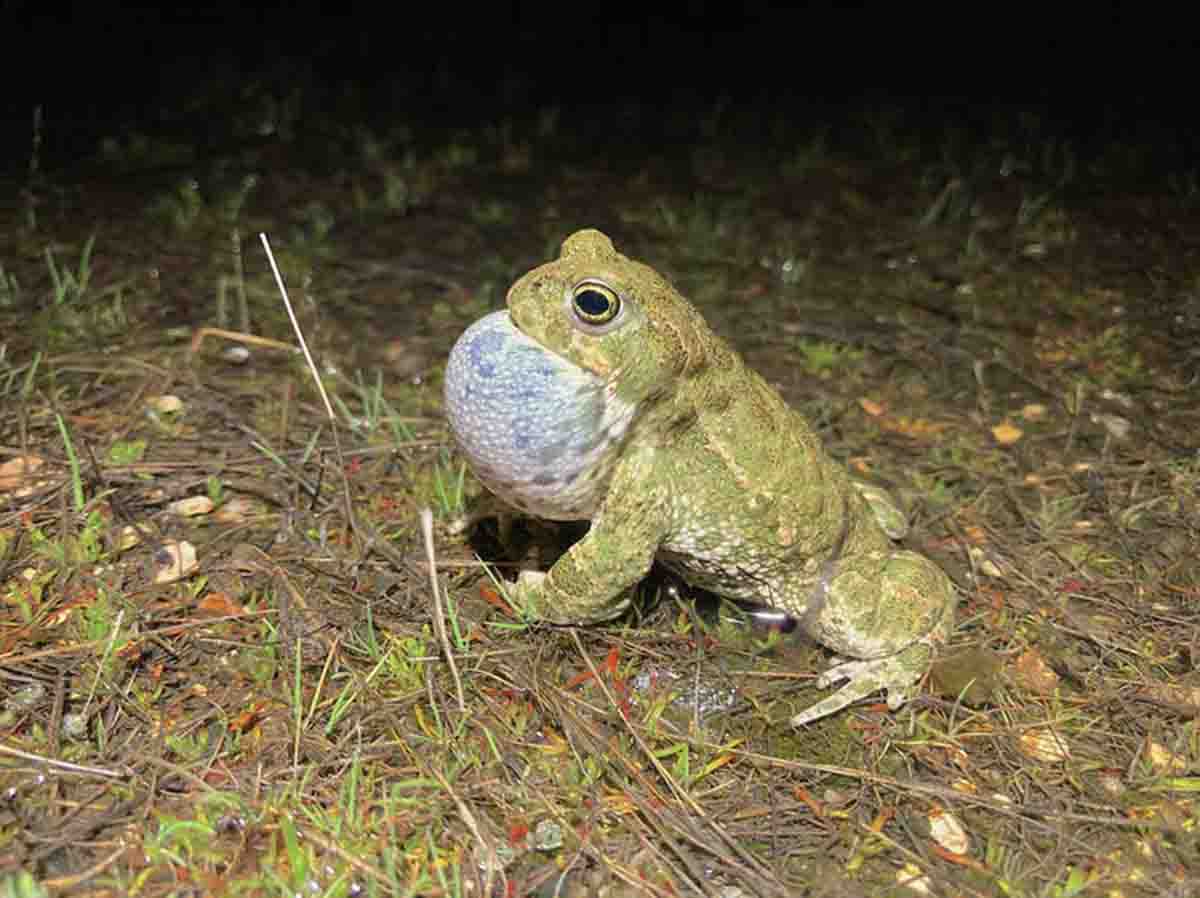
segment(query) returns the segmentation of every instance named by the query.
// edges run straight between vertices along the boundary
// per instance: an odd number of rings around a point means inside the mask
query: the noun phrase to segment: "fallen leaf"
[[[268,704],[264,701],[259,701],[244,709],[233,719],[228,724],[228,730],[232,732],[244,734],[254,729],[267,714]]]
[[[116,655],[131,665],[135,665],[147,657],[148,653],[147,645],[141,640],[132,640],[117,651]],[[159,674],[161,677],[161,670]]]
[[[996,579],[1003,579],[1004,575],[1002,571],[985,549],[978,546],[970,546],[967,551],[973,562],[980,571],[987,576]]]
[[[28,455],[20,455],[12,458],[0,465],[0,492],[13,490],[32,480],[32,475],[44,465],[44,460],[38,456]]]
[[[155,412],[162,414],[172,414],[180,412],[183,408],[183,402],[179,397],[172,395],[160,395],[149,397],[146,401],[146,405]]]
[[[1047,763],[1058,763],[1068,760],[1071,755],[1069,746],[1059,735],[1049,728],[1040,727],[1030,729],[1022,733],[1018,741],[1021,751],[1029,758]]]
[[[903,867],[897,870],[895,876],[897,884],[919,895],[933,895],[932,883],[928,876],[915,865],[907,862]]]
[[[219,617],[239,615],[245,613],[245,608],[223,592],[215,591],[207,594],[197,605],[198,610],[210,615]]]
[[[963,528],[963,534],[967,541],[975,545],[981,545],[987,542],[987,532],[981,527],[977,525],[968,525]]]
[[[871,467],[868,459],[861,457],[856,457],[846,460],[847,467],[856,472],[865,475],[871,473]]]
[[[1012,678],[1020,685],[1039,695],[1052,695],[1059,684],[1061,678],[1035,649],[1027,649],[1012,664]]]
[[[1125,789],[1125,785],[1122,778],[1122,773],[1119,769],[1113,768],[1102,768],[1096,772],[1097,781],[1101,788],[1110,795],[1115,797],[1124,793]]]
[[[910,418],[902,416],[884,417],[880,419],[879,425],[882,429],[916,439],[932,437],[947,429],[948,424],[935,422],[925,418]]]
[[[212,519],[219,523],[241,523],[248,517],[263,512],[262,505],[251,497],[243,495],[234,495],[220,505],[212,514]]]
[[[1019,441],[1023,436],[1023,431],[1014,425],[1010,421],[1006,420],[992,428],[992,434],[997,443],[1001,445],[1012,445]]]
[[[1091,416],[1092,423],[1099,423],[1114,440],[1121,441],[1128,439],[1132,426],[1131,422],[1122,416],[1106,413],[1098,413]]]
[[[508,616],[513,617],[517,616],[513,609],[498,591],[489,585],[484,584],[480,586],[479,593],[482,598]]]
[[[212,511],[214,507],[213,501],[206,496],[193,496],[174,501],[167,506],[167,510],[178,516],[185,517],[193,517],[205,515]]]
[[[149,528],[144,526],[126,525],[119,532],[117,543],[120,550],[126,550],[132,548],[137,545],[142,541],[144,535],[149,532]]]
[[[1154,772],[1161,775],[1166,774],[1183,773],[1189,770],[1191,765],[1187,758],[1154,741],[1147,737],[1144,746],[1144,755]]]
[[[950,863],[971,868],[983,872],[987,872],[987,868],[978,861],[966,854],[951,852],[935,844],[932,848],[932,853],[942,859]]]
[[[1157,683],[1149,685],[1139,691],[1139,696],[1146,700],[1170,706],[1178,706],[1195,715],[1200,715],[1200,687],[1187,686],[1180,684]]]
[[[955,855],[964,855],[970,849],[970,840],[961,822],[950,812],[936,805],[929,813],[930,835],[936,843],[948,852]]]
[[[158,568],[153,578],[155,583],[162,584],[174,582],[189,576],[198,566],[195,547],[187,541],[165,540],[153,557]]]
[[[885,413],[886,407],[880,403],[866,397],[862,397],[857,401],[865,413],[873,417],[880,417]]]

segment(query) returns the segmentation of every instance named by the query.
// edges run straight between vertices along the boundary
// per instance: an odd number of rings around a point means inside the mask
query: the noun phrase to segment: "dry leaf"
[[[153,578],[155,583],[160,584],[171,583],[189,576],[198,566],[195,547],[187,541],[166,540],[155,554],[154,559],[158,569]]]
[[[870,475],[871,469],[869,459],[862,457],[854,457],[846,460],[847,467],[859,474]]]
[[[14,490],[24,484],[32,481],[33,474],[44,465],[44,460],[38,456],[28,455],[20,455],[12,458],[0,465],[0,492]]]
[[[973,544],[978,545],[987,542],[987,532],[981,527],[977,525],[966,525],[963,529],[963,534],[967,541]]]
[[[873,417],[880,417],[885,413],[886,407],[880,403],[866,397],[862,397],[857,401],[865,413]]]
[[[934,841],[944,849],[952,854],[961,855],[966,854],[970,847],[970,841],[961,822],[951,813],[940,807],[934,807],[929,813],[930,834]]]
[[[1021,751],[1029,758],[1047,763],[1060,763],[1070,758],[1070,750],[1068,744],[1057,734],[1049,728],[1033,728],[1023,733],[1018,741]]]
[[[243,710],[233,719],[228,723],[228,729],[232,732],[244,734],[257,727],[269,711],[269,704],[264,701],[258,701]]]
[[[1014,425],[1010,421],[1006,420],[992,428],[992,434],[997,443],[1001,445],[1012,445],[1019,441],[1023,436],[1023,431]]]
[[[127,550],[141,543],[144,535],[150,532],[150,528],[145,526],[126,525],[120,531],[118,536],[117,545],[120,550]]]
[[[1091,414],[1091,420],[1102,425],[1108,434],[1115,440],[1122,441],[1128,439],[1132,425],[1128,419],[1118,415],[1106,413]]]
[[[1124,793],[1125,787],[1120,769],[1111,768],[1102,768],[1096,772],[1097,781],[1101,788],[1110,795],[1116,797]]]
[[[1145,687],[1139,691],[1139,695],[1146,700],[1170,706],[1179,706],[1196,715],[1200,715],[1200,687],[1195,687],[1178,684],[1156,683]]]
[[[241,523],[249,517],[263,512],[262,505],[250,496],[240,495],[233,495],[224,502],[215,511],[212,516],[213,520],[219,523]]]
[[[167,506],[167,510],[176,515],[183,517],[192,517],[206,515],[214,509],[214,502],[206,496],[191,496],[171,503]]]
[[[920,895],[933,895],[932,883],[928,876],[915,865],[907,862],[903,867],[897,870],[895,875],[897,884]]]
[[[1035,649],[1028,649],[1017,658],[1013,664],[1011,674],[1012,678],[1020,685],[1039,695],[1051,695],[1059,685],[1060,679],[1058,675]]]
[[[1020,414],[1023,419],[1033,422],[1043,420],[1046,416],[1048,411],[1046,406],[1040,403],[1030,403],[1022,407]]]
[[[1147,738],[1144,747],[1144,755],[1157,775],[1186,773],[1190,768],[1190,764],[1187,758]]]
[[[902,416],[881,418],[879,424],[882,429],[916,439],[931,437],[936,435],[947,429],[948,424],[935,422],[925,418],[909,418]]]
[[[161,395],[157,396],[148,397],[146,401],[147,406],[154,411],[161,414],[172,414],[180,412],[183,408],[183,402],[179,397],[172,395]]]
[[[206,614],[219,617],[240,615],[245,612],[245,607],[236,602],[224,592],[215,591],[209,593],[198,603],[197,608]]]
[[[1005,575],[986,550],[978,546],[970,546],[967,551],[977,569],[987,576],[996,579],[1003,579]]]

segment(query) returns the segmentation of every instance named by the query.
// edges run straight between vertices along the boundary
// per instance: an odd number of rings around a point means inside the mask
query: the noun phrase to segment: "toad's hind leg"
[[[928,558],[907,550],[875,550],[839,560],[831,572],[821,581],[803,622],[807,633],[848,660],[834,665],[817,680],[819,688],[846,679],[844,687],[793,718],[796,727],[813,722],[875,692],[886,690],[893,711],[905,703],[927,670],[937,646],[946,640],[953,624],[954,588],[946,574]]]

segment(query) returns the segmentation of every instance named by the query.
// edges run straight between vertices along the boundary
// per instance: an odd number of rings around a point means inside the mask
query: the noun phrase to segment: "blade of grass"
[[[72,494],[76,512],[82,512],[86,504],[83,489],[80,464],[64,420],[60,414],[56,413],[55,418],[64,443],[65,451],[67,455],[72,477]]]

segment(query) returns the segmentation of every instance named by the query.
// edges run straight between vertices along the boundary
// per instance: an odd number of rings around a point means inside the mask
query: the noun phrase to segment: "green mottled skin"
[[[855,482],[824,451],[809,425],[707,325],[696,309],[653,269],[619,254],[605,235],[592,230],[575,233],[564,244],[559,258],[524,275],[508,292],[509,313],[517,327],[547,349],[604,378],[619,397],[638,408],[632,428],[613,450],[619,456],[588,534],[545,573],[523,572],[514,597],[537,617],[561,624],[609,619],[627,607],[632,587],[658,557],[696,586],[787,611],[816,639],[849,660],[828,670],[818,685],[847,680],[842,688],[793,718],[796,725],[811,722],[879,690],[887,690],[890,707],[900,707],[927,669],[936,645],[946,639],[953,620],[954,591],[946,575],[924,556],[897,548],[890,537],[904,533],[903,515],[883,492]],[[572,289],[584,279],[599,279],[621,298],[624,317],[606,333],[580,325],[571,302]]]

